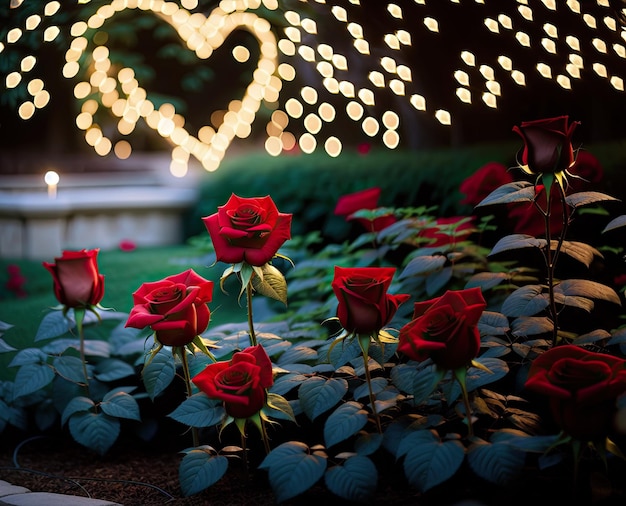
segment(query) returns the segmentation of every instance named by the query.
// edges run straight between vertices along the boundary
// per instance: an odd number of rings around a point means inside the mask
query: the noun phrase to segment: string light
[[[208,16],[196,11],[199,0],[110,0],[86,18],[77,20],[69,27],[70,38],[61,75],[69,79],[80,78],[72,85],[75,98],[83,103],[74,121],[91,147],[103,157],[111,153],[124,160],[132,154],[131,135],[141,121],[172,145],[171,173],[180,178],[186,174],[190,157],[195,157],[207,171],[217,169],[233,139],[249,137],[261,106],[273,111],[266,127],[265,151],[274,156],[298,146],[303,153],[311,153],[321,146],[329,156],[337,156],[343,148],[342,140],[326,131],[342,115],[359,124],[365,135],[380,138],[386,147],[393,150],[400,144],[399,115],[392,110],[376,111],[391,95],[406,101],[417,111],[426,112],[444,126],[452,125],[452,114],[444,108],[429,109],[427,99],[415,85],[424,78],[403,61],[403,50],[412,46],[415,33],[407,32],[409,11],[404,4],[387,2],[384,9],[389,30],[379,40],[368,40],[367,28],[357,22],[356,9],[365,9],[364,2],[350,1],[351,7],[331,6],[316,0],[320,8],[327,8],[339,32],[349,36],[353,48],[344,54],[325,41],[311,43],[318,35],[318,22],[290,8],[283,11],[287,26],[279,33],[261,13],[285,7],[281,0],[223,0]],[[172,27],[189,50],[203,61],[211,57],[236,29],[249,32],[258,46],[237,44],[230,51],[234,63],[257,65],[242,97],[210,115],[211,122],[193,133],[185,125],[185,119],[172,104],[156,104],[149,90],[143,88],[132,68],[122,68],[111,59],[106,28],[120,12],[136,10],[138,15],[154,15]],[[584,65],[580,40],[557,24],[543,23],[544,36],[533,41],[521,26],[538,18],[526,1],[519,0],[515,10],[485,18],[477,29],[490,37],[505,37],[518,43],[521,51],[535,50],[551,63],[536,62],[536,72],[564,89],[571,89],[573,80],[580,79]],[[471,105],[475,96],[487,107],[496,108],[502,91],[503,73],[519,86],[526,86],[526,76],[509,55],[499,54],[496,69],[479,59],[470,49],[464,49],[457,54],[459,68],[452,76],[456,83],[455,100]],[[623,79],[602,58],[610,54],[626,59],[625,45],[607,37],[626,39],[616,18],[603,14],[597,18],[584,10],[582,1],[567,0],[568,15],[578,15],[582,26],[593,33],[589,36],[596,60],[586,66],[616,90],[624,91]],[[9,69],[3,82],[7,90],[25,86],[29,96],[18,108],[19,118],[28,119],[47,104],[51,97],[43,81],[36,76],[39,65],[36,55],[25,55],[17,59],[17,68]],[[10,28],[0,43],[0,53],[23,43],[25,33],[40,30],[43,43],[56,41],[61,32],[53,20],[65,8],[60,1],[46,1],[39,10],[27,16],[23,25]],[[297,82],[299,69],[302,63],[315,69],[322,86],[304,85],[295,96],[284,96],[283,82]],[[417,18],[421,30],[436,41],[447,20],[425,15]],[[115,134],[99,125],[95,116],[108,111],[117,123]],[[290,121],[298,120],[306,130],[299,137],[288,131]],[[561,67],[554,63],[553,55],[565,48],[569,52]],[[543,8],[556,12],[556,0],[542,0]],[[325,93],[345,101],[345,106],[328,102]],[[10,8],[18,8],[22,1],[11,0]],[[596,0],[599,6],[608,6],[607,0]],[[107,136],[118,134],[126,138],[115,140]],[[426,5],[425,0],[414,0],[415,5]],[[371,55],[370,47],[377,47],[377,56]],[[90,0],[77,0],[82,5]]]

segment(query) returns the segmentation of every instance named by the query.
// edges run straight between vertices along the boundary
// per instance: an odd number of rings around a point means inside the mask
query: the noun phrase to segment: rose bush
[[[267,396],[266,390],[273,385],[272,363],[262,345],[256,345],[234,353],[230,361],[223,361],[210,364],[201,372],[192,378],[193,383],[210,398],[217,399],[223,401],[226,413],[234,418],[241,419],[249,418],[260,411],[265,404]]]
[[[335,266],[332,287],[338,301],[337,315],[343,328],[350,333],[367,334],[376,333],[391,321],[400,305],[410,298],[410,294],[399,294],[395,295],[387,293],[396,270],[395,268],[376,267],[350,268]]]
[[[533,360],[525,385],[526,389],[548,398],[552,416],[557,425],[568,435],[584,441],[603,441],[607,436],[615,431],[616,402],[618,397],[626,393],[626,360],[603,353],[597,353],[574,345],[563,345],[546,351]]]
[[[270,196],[250,198],[241,197],[233,194],[225,204],[220,206],[215,214],[202,218],[204,224],[211,237],[218,261],[233,264],[245,262],[253,266],[261,266],[269,262],[274,256],[283,243],[291,237],[291,214],[279,212],[274,202]]]
[[[576,469],[605,472],[593,461],[610,453],[619,454],[626,434],[626,395],[622,395],[626,331],[623,321],[622,294],[602,282],[603,245],[568,240],[568,226],[583,205],[606,206],[608,211],[588,213],[586,218],[606,220],[597,227],[612,230],[626,225],[622,216],[608,222],[613,198],[596,192],[571,193],[574,185],[557,188],[551,207],[539,195],[553,174],[547,173],[540,182],[514,179],[483,195],[477,207],[523,205],[537,212],[539,224],[561,218],[561,227],[535,236],[508,234],[488,248],[474,242],[489,222],[474,222],[477,233],[435,248],[426,243],[423,231],[442,219],[424,205],[387,210],[398,220],[379,231],[368,230],[348,244],[326,244],[320,249],[309,236],[289,247],[297,262],[285,273],[270,264],[289,233],[267,199],[232,197],[207,224],[218,260],[235,261],[221,278],[236,273],[248,298],[247,315],[219,326],[209,324],[210,283],[190,270],[143,286],[134,293],[132,315],[116,315],[98,308],[85,321],[87,327],[120,319],[105,342],[75,337],[83,307],[45,315],[32,347],[16,352],[9,366],[17,369],[15,381],[0,384],[0,428],[33,419],[44,432],[58,421],[81,445],[105,454],[122,430],[154,435],[154,409],[141,410],[147,398],[168,410],[168,422],[181,424],[180,492],[184,495],[200,494],[223,477],[234,457],[250,476],[265,473],[278,503],[302,494],[304,503],[323,486],[343,501],[384,503],[390,484],[435,505],[468,498],[505,504],[514,495],[524,502],[559,502],[571,492],[571,479],[551,480],[570,472],[571,450],[584,448],[575,438],[589,440],[597,453],[574,451]],[[579,473],[574,494],[587,500],[607,492],[590,474]],[[606,475],[612,494],[619,497],[626,463],[606,458]],[[251,300],[261,294],[285,304],[265,307],[254,331]],[[249,421],[260,429],[266,455],[258,457],[255,445],[247,446]],[[147,351],[145,328],[153,330],[160,345]],[[186,379],[187,395],[171,394]],[[545,409],[541,394],[546,394],[555,412]],[[224,235],[220,235],[220,211],[225,211]],[[0,342],[0,352],[14,353],[8,343]],[[277,227],[279,240],[263,242]],[[546,421],[553,416],[566,437]],[[234,434],[225,426],[233,422],[240,431]],[[463,221],[449,224],[452,235]],[[542,143],[535,131],[531,136],[535,144]],[[333,320],[345,328],[323,324]],[[548,129],[546,143],[555,137]]]
[[[160,281],[143,283],[133,294],[133,306],[125,326],[141,329],[149,327],[154,331],[156,340],[162,345],[171,346],[183,346],[190,343],[201,333],[207,329],[210,318],[210,311],[207,305],[212,299],[213,282],[205,279],[190,269],[175,275],[169,276]]]
[[[412,320],[400,329],[398,346],[397,350],[413,360],[422,361],[430,358],[439,368],[453,370],[469,365],[477,355],[480,348],[480,336],[477,326],[478,321],[487,306],[480,288],[471,288],[458,291],[448,290],[441,296],[428,301],[415,302]]]
[[[63,251],[62,256],[54,258],[54,263],[43,262],[43,266],[52,274],[54,285],[55,298],[66,308],[85,308],[99,304],[104,295],[104,276],[99,273],[97,261],[98,249],[70,251]]]

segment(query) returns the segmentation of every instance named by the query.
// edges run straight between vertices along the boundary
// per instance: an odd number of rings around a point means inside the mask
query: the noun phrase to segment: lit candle
[[[47,172],[44,177],[44,180],[48,187],[48,197],[52,199],[56,198],[57,190],[57,186],[60,178],[57,172],[51,170]]]

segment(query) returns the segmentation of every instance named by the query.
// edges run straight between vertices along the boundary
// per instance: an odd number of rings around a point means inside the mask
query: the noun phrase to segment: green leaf
[[[80,384],[84,384],[88,381],[84,375],[83,364],[80,358],[71,356],[62,356],[54,359],[53,364],[57,374],[69,381]]]
[[[331,447],[340,442],[355,434],[366,425],[368,418],[368,412],[363,409],[363,405],[353,401],[349,401],[339,407],[329,416],[324,425],[324,439],[327,447]]]
[[[368,502],[376,490],[378,478],[378,473],[376,467],[370,459],[364,456],[356,455],[346,460],[343,465],[337,465],[329,469],[325,475],[325,482],[329,490],[336,495],[349,501],[362,502]]]
[[[278,502],[283,502],[304,492],[310,488],[323,476],[327,466],[327,459],[321,455],[308,453],[308,446],[299,442],[288,442],[282,444],[268,454],[259,467],[268,470],[269,481]]]
[[[80,396],[72,399],[68,403],[63,411],[61,419],[61,424],[64,425],[75,413],[82,412],[89,412],[95,407],[95,403],[90,399],[86,397]]]
[[[400,275],[398,279],[404,279],[408,277],[418,276],[422,276],[441,270],[447,261],[446,257],[442,255],[422,255],[424,256],[419,256],[410,260]]]
[[[252,286],[258,293],[265,296],[281,302],[287,306],[287,284],[285,278],[280,270],[270,264],[266,264],[261,267],[263,273],[263,277],[255,276],[252,279]]]
[[[103,455],[107,452],[116,440],[120,431],[120,425],[119,420],[110,417],[104,413],[79,413],[73,415],[69,420],[69,429],[72,436],[78,443],[97,452],[98,454]]]
[[[590,267],[596,257],[603,258],[603,256],[600,251],[585,243],[573,241],[563,241],[561,251],[571,257],[585,265],[586,267]],[[554,251],[556,248],[557,241],[552,241],[550,245]]]
[[[119,418],[124,418],[134,420],[141,421],[140,411],[136,399],[132,396],[125,392],[118,391],[114,393],[105,395],[100,405],[101,409],[108,415]]]
[[[435,273],[432,273],[427,277],[425,282],[427,294],[430,296],[434,296],[436,294],[449,282],[452,277],[453,272],[453,268],[450,266],[448,266]]]
[[[331,347],[328,354],[328,358],[331,364],[338,368],[344,365],[357,357],[361,356],[361,349],[355,339],[341,339],[339,340],[332,341]],[[323,350],[320,350],[320,355],[322,356]]]
[[[518,181],[510,183],[504,184],[493,191],[475,207],[489,205],[510,203],[513,202],[532,202],[535,197],[535,191],[534,186],[532,183],[525,181]]]
[[[466,386],[468,391],[472,391],[486,384],[492,383],[506,376],[509,371],[508,365],[506,361],[492,357],[479,357],[473,361],[482,366],[488,370],[474,366],[467,369]]]
[[[524,234],[514,234],[503,237],[493,247],[489,255],[494,255],[506,251],[531,247],[540,248],[546,246],[546,241],[543,239],[538,239],[532,236]]]
[[[144,385],[149,396],[153,400],[169,386],[175,377],[176,369],[173,356],[169,353],[164,352],[160,352],[155,355],[150,363],[144,367],[142,374]]]
[[[286,418],[296,423],[296,421],[294,413],[290,403],[283,396],[270,392],[267,395],[266,408],[264,408],[264,412],[270,416]]]
[[[465,448],[459,440],[450,440],[442,442],[436,434],[429,430],[418,430],[412,432],[401,440],[400,455],[405,457],[403,464],[405,475],[411,485],[424,492],[442,483],[452,477],[460,467],[465,457]]]
[[[477,326],[481,335],[489,335],[493,336],[504,335],[509,331],[509,321],[507,317],[501,313],[490,311],[483,311],[479,319]]]
[[[492,483],[503,486],[507,484],[519,475],[525,463],[525,453],[514,446],[505,442],[493,443],[491,444],[481,440],[478,440],[468,448],[468,463],[471,469],[480,477]]]
[[[481,272],[470,277],[465,286],[465,289],[477,287],[481,288],[484,291],[488,290],[500,284],[508,279],[510,275],[508,273],[500,272]]]
[[[118,359],[111,358],[107,358],[96,365],[94,373],[95,378],[101,381],[109,382],[135,375],[135,369],[128,363]]]
[[[609,332],[603,329],[597,329],[595,330],[577,337],[573,340],[572,344],[580,345],[596,343],[596,342],[609,339],[612,336]]]
[[[566,296],[580,296],[595,299],[605,300],[606,301],[621,305],[621,301],[619,295],[611,288],[603,284],[589,280],[583,279],[569,279],[560,282],[555,288],[555,292],[561,293]]]
[[[2,339],[0,339],[0,353],[3,353],[10,352],[18,350],[7,343]]]
[[[298,391],[298,395],[302,409],[312,422],[316,417],[330,409],[338,403],[348,390],[348,384],[346,380],[341,378],[334,378],[326,379],[319,377],[311,377],[302,383]]]
[[[9,368],[10,367],[22,366],[28,364],[45,364],[49,356],[38,348],[26,348],[19,351],[13,358],[9,364]]]
[[[374,454],[381,446],[383,443],[383,435],[378,433],[364,433],[359,436],[355,442],[354,447],[356,453],[363,456]]]
[[[565,201],[566,201],[568,205],[574,208],[592,203],[604,201],[613,201],[618,200],[617,198],[604,194],[600,192],[590,191],[585,192],[580,192],[569,195],[565,197]]]
[[[609,222],[602,231],[602,233],[605,233],[612,230],[626,226],[626,215],[620,215]]]
[[[14,398],[18,398],[24,396],[42,389],[52,382],[55,376],[53,369],[47,365],[33,364],[26,364],[18,369],[14,381],[13,394]]]
[[[547,294],[542,293],[542,285],[527,285],[517,289],[508,296],[503,303],[501,310],[503,314],[509,317],[530,316],[536,315],[548,307],[549,303]]]
[[[388,385],[388,380],[384,377],[373,377],[370,382],[373,394],[376,395],[386,389]],[[353,394],[353,399],[358,400],[369,396],[369,390],[368,383],[364,381],[364,383],[355,388]]]
[[[42,350],[50,354],[59,355],[65,352],[68,348],[72,348],[76,350],[80,350],[80,340],[71,338],[61,338],[53,341],[42,346]],[[103,340],[95,340],[84,340],[84,347],[85,355],[99,357],[109,357],[111,347],[109,343]]]
[[[210,427],[218,424],[222,421],[224,414],[224,409],[221,401],[208,398],[202,391],[186,399],[171,413],[167,416],[185,425],[193,427]]]
[[[276,363],[277,365],[301,363],[314,363],[317,361],[318,355],[317,351],[309,347],[301,346],[290,346],[278,359]]]
[[[48,313],[44,316],[39,326],[36,334],[34,340],[36,342],[57,337],[66,333],[74,327],[74,322],[62,314],[62,311],[56,311],[56,310]]]
[[[179,480],[182,492],[186,496],[190,496],[208,488],[221,479],[225,474],[228,468],[228,458],[220,455],[216,455],[204,450],[200,447],[188,452],[182,459],[179,469]]]
[[[526,336],[540,334],[552,331],[554,327],[553,322],[547,317],[533,317],[521,316],[513,321],[511,325],[511,330],[514,336]]]

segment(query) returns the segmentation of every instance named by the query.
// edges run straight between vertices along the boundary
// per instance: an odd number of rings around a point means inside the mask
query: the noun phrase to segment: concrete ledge
[[[155,186],[117,186],[113,183],[107,186],[91,181],[95,186],[76,188],[60,188],[55,198],[50,198],[45,191],[0,191],[0,258],[26,258],[36,260],[44,260],[60,255],[62,249],[76,249],[89,248],[114,249],[123,239],[132,241],[138,246],[154,246],[176,244],[182,240],[182,214],[193,205],[197,197],[197,191],[191,188]]]

